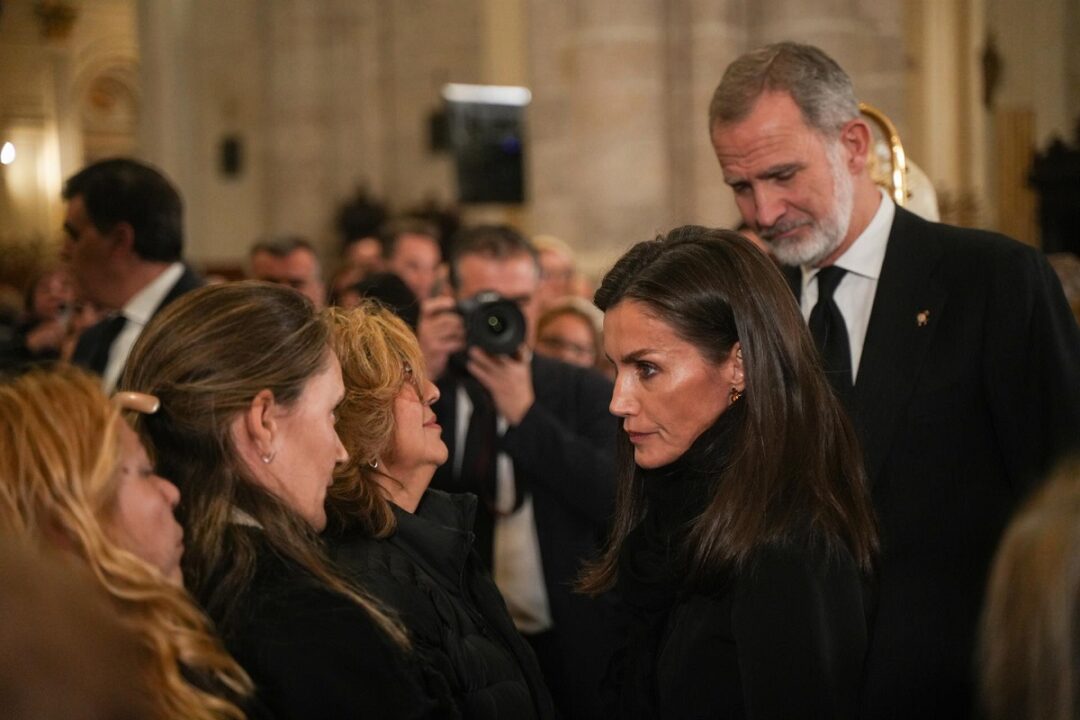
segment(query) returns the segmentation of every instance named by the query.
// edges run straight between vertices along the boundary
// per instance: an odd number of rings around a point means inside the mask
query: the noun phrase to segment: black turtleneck
[[[712,499],[716,485],[726,465],[735,436],[744,419],[744,403],[738,401],[725,412],[677,459],[669,465],[653,469],[635,468],[643,482],[646,505],[645,518],[626,538],[619,559],[619,576],[616,589],[626,602],[647,612],[658,611],[671,602],[684,587],[689,567],[689,550],[686,546],[686,538],[694,522],[705,510]]]

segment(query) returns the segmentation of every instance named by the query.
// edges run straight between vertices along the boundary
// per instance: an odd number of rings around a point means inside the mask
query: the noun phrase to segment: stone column
[[[813,44],[821,48],[836,60],[852,76],[859,98],[880,108],[902,129],[906,122],[904,96],[905,62],[903,35],[903,3],[882,3],[877,0],[754,0],[747,3],[749,28],[748,49],[765,43],[789,40]]]
[[[530,65],[534,98],[530,121],[532,156],[530,178],[533,191],[532,230],[560,235],[578,249],[580,266],[589,274],[598,274],[630,244],[648,237],[671,222],[667,116],[663,103],[667,63],[662,8],[653,2],[599,0],[591,2],[560,3],[532,2],[530,8]]]

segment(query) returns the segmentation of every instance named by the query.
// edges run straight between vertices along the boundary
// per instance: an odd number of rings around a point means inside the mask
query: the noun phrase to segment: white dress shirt
[[[129,355],[136,341],[166,296],[184,273],[184,265],[179,262],[174,262],[156,278],[137,293],[124,305],[120,312],[125,318],[125,325],[111,346],[108,360],[103,375],[102,388],[108,394],[114,390]]]
[[[863,232],[833,264],[847,271],[834,291],[833,297],[844,319],[848,336],[851,357],[852,381],[856,380],[875,295],[895,212],[895,204],[880,187],[881,201],[874,216]],[[801,309],[807,322],[818,298],[817,274],[820,268],[802,266]]]

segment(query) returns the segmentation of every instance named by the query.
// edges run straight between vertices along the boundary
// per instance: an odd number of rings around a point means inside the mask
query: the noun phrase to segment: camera
[[[463,317],[466,333],[466,343],[470,346],[477,346],[489,353],[499,355],[510,355],[517,351],[525,339],[526,325],[524,316],[516,303],[502,297],[494,292],[481,292],[474,296],[459,302],[456,311]]]

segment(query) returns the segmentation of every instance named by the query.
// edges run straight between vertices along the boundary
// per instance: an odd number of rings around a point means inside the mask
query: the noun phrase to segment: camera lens
[[[514,353],[525,340],[525,320],[517,304],[490,292],[486,292],[460,302],[457,311],[462,314],[466,330],[466,343],[471,346],[477,346],[491,353],[508,355]]]

